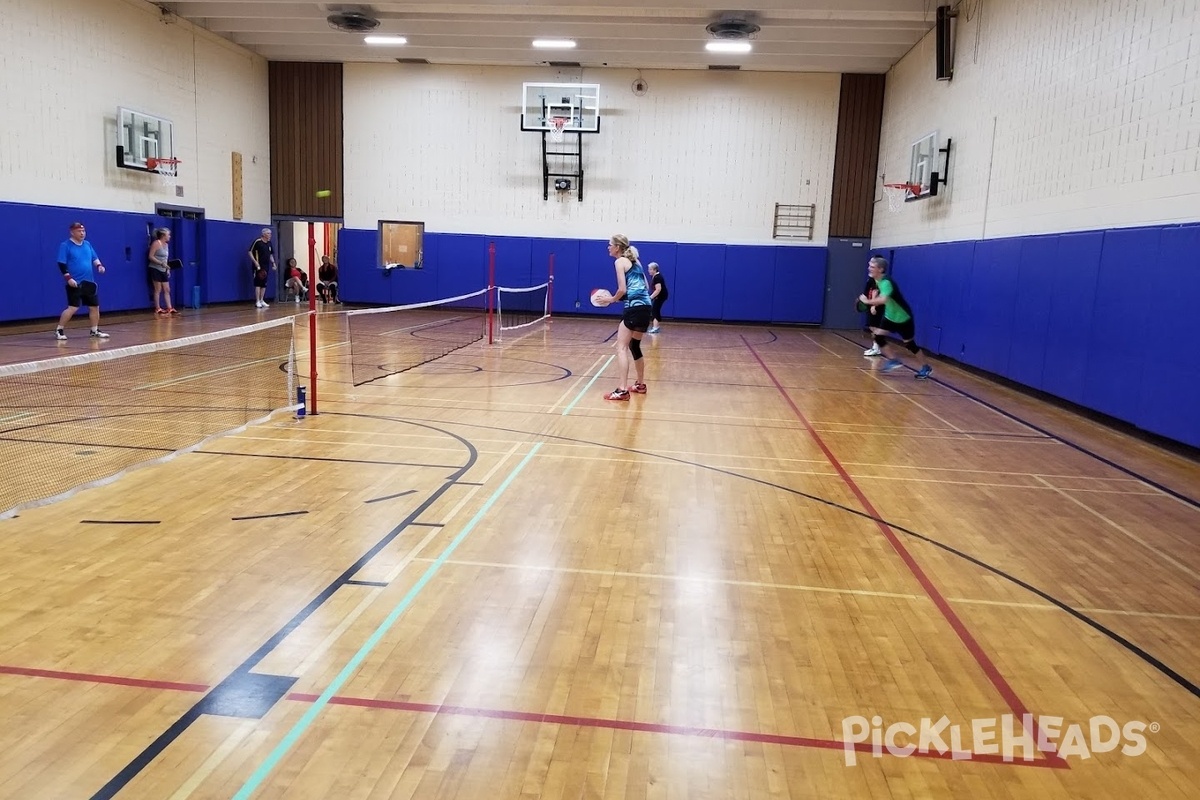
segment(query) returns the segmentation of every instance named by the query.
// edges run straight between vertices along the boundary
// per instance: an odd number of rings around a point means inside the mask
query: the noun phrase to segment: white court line
[[[290,357],[282,353],[277,355],[242,363],[232,366],[225,366],[204,371],[194,373],[164,381],[132,387],[136,391],[160,388],[175,385],[195,379],[214,375],[235,372],[253,366],[265,363],[274,363],[282,360],[286,360]]]
[[[840,359],[845,358],[843,355],[822,344],[812,337],[810,334],[805,333],[801,335],[806,339],[822,349]]]
[[[602,366],[596,372],[592,378],[580,391],[575,398],[562,412],[562,416],[566,416],[598,379],[608,367],[615,358],[615,354],[609,356]]]
[[[547,411],[552,414],[564,400],[572,393],[588,372],[596,372],[600,363],[605,357],[600,355],[588,368],[584,373],[579,375]]]
[[[557,574],[573,574],[680,582],[694,582],[725,586],[735,586],[751,588],[907,600],[924,603],[932,601],[927,595],[805,585],[787,584],[729,579],[715,577],[574,568],[467,560],[446,560],[445,565],[546,572]],[[946,599],[955,603],[1051,611],[1062,611],[1059,607],[1052,604],[951,597]],[[1080,608],[1081,612],[1110,614],[1191,621],[1200,621],[1200,616],[1110,609]],[[432,561],[432,558],[421,558],[417,561]]]
[[[1045,481],[1038,476],[1033,476],[1054,491],[1107,524],[1127,538],[1141,546],[1152,554],[1190,576],[1193,580],[1200,581],[1200,574],[1186,565],[1149,543],[1118,523],[1069,494],[1067,490],[1060,489]]]
[[[375,335],[382,336],[440,326],[464,319],[473,318],[465,315],[432,321],[428,321],[418,324],[381,332]]]
[[[211,754],[168,799],[171,800],[185,800],[193,794],[202,782],[208,778],[222,761],[240,747],[244,740],[257,730],[257,720],[246,720],[235,723],[234,728]]]
[[[973,440],[975,437],[971,434],[965,432],[960,428],[927,408],[910,394],[900,392],[880,375],[877,370],[868,370],[874,379],[895,394],[899,395],[910,402],[923,412],[936,419],[941,422],[949,428],[963,435],[965,438]]]

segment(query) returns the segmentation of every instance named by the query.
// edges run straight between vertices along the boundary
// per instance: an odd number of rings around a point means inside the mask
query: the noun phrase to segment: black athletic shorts
[[[69,307],[78,307],[82,306],[95,307],[99,305],[96,282],[90,281],[77,281],[77,285],[73,287],[66,283],[67,302]]]
[[[164,283],[168,282],[169,278],[169,272],[163,271],[149,266],[147,269],[149,279],[151,282]]]
[[[263,288],[267,287],[267,276],[268,278],[267,270],[263,269],[256,269],[253,276],[253,286],[257,288]]]
[[[637,332],[646,332],[650,326],[652,311],[651,306],[647,305],[625,307],[623,315],[623,321],[626,327],[631,330]]]
[[[871,322],[872,326],[878,328],[897,334],[904,342],[915,340],[915,326],[913,318],[901,323],[893,322],[881,315],[879,319]]]

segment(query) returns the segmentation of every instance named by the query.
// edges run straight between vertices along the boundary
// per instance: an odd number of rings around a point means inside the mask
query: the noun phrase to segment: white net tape
[[[566,122],[566,118],[556,117],[551,119],[551,125],[549,131],[549,137],[552,142],[562,142],[564,138],[564,131]]]

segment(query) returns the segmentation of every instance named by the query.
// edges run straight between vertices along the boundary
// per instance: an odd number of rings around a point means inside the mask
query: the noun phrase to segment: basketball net
[[[567,119],[562,117],[554,117],[550,119],[551,125],[549,129],[549,139],[553,142],[562,142],[564,138],[564,130]]]
[[[911,184],[884,184],[883,188],[888,201],[889,211],[894,213],[900,211],[913,188]]]
[[[158,173],[162,182],[167,185],[173,185],[177,176],[177,171],[179,163],[179,159],[163,159],[147,158],[147,167]]]

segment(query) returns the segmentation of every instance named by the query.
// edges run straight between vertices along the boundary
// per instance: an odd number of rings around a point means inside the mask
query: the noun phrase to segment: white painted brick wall
[[[211,219],[232,219],[231,150],[244,153],[244,217],[249,221],[270,219],[267,65],[263,59],[179,20],[165,25],[157,8],[141,0],[4,0],[0,21],[0,188],[0,200],[125,211],[150,211],[156,202],[203,207]],[[119,105],[173,121],[176,156],[183,160],[179,182],[185,189],[182,199],[158,177],[115,167],[116,113]]]
[[[880,165],[889,182],[907,179],[910,143],[932,129],[953,140],[949,184],[939,198],[907,204],[893,215],[882,200],[876,204],[874,244],[885,246],[1199,220],[1200,209],[1200,0],[964,0],[959,8],[954,80],[942,83],[934,80],[934,34],[930,34],[888,74]]]
[[[570,82],[544,70],[364,64],[345,65],[346,222],[349,227],[374,229],[379,219],[420,220],[431,231],[604,238],[620,230],[635,240],[651,238],[694,242],[771,243],[774,203],[817,203],[816,244],[827,239],[840,76],[668,71],[643,73],[650,91],[640,98],[630,90],[637,73],[620,70],[585,70],[580,82],[601,84],[601,133],[583,136],[585,181],[583,203],[574,194],[542,200],[541,136],[519,130],[521,88],[523,81]]]

